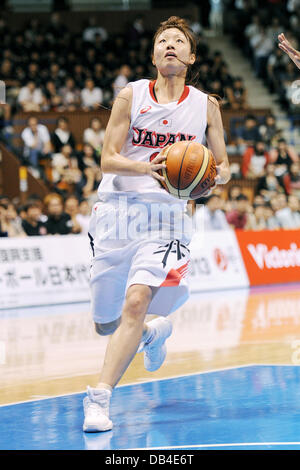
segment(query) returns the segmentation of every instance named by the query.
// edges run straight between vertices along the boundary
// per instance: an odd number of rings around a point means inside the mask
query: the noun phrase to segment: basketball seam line
[[[180,180],[182,169],[183,164],[185,156],[185,155],[189,146],[191,142],[191,140],[186,147],[186,148],[183,155],[180,168],[178,178],[177,184],[178,198],[180,198],[180,188],[179,190],[180,184],[179,186]]]
[[[208,150],[204,149],[204,154],[203,158],[202,163],[198,172],[194,177],[190,183],[184,188],[182,188],[182,191],[187,190],[192,186],[194,182],[197,178],[202,169],[203,164],[205,164],[205,160],[207,160],[205,169],[202,176],[203,177],[208,167],[209,163],[209,153],[207,159],[207,151]],[[191,193],[193,191],[199,182],[197,182],[197,184],[191,189]],[[202,177],[200,180],[201,181]]]
[[[194,192],[193,191],[202,180],[203,177],[209,165],[209,154],[208,149],[205,148],[204,151],[204,156],[202,162],[202,164],[198,173],[193,179],[191,183],[186,187],[186,190],[190,190],[190,193]],[[203,169],[203,165],[206,163],[205,169]]]

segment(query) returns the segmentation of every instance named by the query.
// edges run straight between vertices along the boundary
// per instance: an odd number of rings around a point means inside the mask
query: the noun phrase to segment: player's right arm
[[[149,175],[158,180],[164,181],[164,178],[156,172],[167,166],[163,163],[166,158],[164,155],[158,155],[152,162],[134,161],[120,154],[121,150],[126,140],[130,125],[131,108],[132,100],[132,87],[125,87],[118,95],[114,103],[109,121],[106,129],[103,147],[101,157],[101,169],[103,173],[109,173],[126,176],[134,176]]]

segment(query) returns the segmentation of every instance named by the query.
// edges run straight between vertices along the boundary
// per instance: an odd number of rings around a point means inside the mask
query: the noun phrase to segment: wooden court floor
[[[293,285],[258,289],[254,291],[242,290],[198,294],[194,294],[185,305],[171,316],[174,328],[172,336],[167,340],[168,353],[165,363],[158,372],[150,373],[144,370],[142,353],[137,355],[120,383],[122,384],[227,368],[253,364],[281,364],[300,365],[300,285]],[[2,353],[0,364],[0,404],[5,404],[83,391],[87,385],[95,386],[104,356],[107,339],[96,334],[89,311],[89,304],[81,303],[47,307],[40,307],[10,310],[0,310],[0,342]]]

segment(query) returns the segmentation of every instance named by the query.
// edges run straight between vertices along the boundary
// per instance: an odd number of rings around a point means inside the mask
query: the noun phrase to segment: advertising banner
[[[300,232],[293,230],[280,230],[276,231],[235,231],[251,286],[260,285],[281,283],[296,282],[300,282]]]
[[[227,230],[225,231],[206,231],[195,234],[189,247],[191,251],[190,282],[190,286],[191,292],[216,290],[220,289],[248,287],[249,283],[238,244],[235,235],[234,231]]]
[[[83,301],[89,300],[89,270],[90,258],[88,237],[83,236],[69,235],[67,236],[58,236],[15,238],[2,238],[0,245],[0,308],[41,305]]]

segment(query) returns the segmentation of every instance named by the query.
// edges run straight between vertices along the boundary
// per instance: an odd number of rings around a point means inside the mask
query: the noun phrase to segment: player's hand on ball
[[[158,172],[164,168],[166,168],[166,164],[162,162],[166,161],[166,157],[163,152],[160,152],[149,164],[149,169],[148,174],[158,181],[165,181],[165,178]]]
[[[221,184],[225,184],[229,181],[231,176],[230,169],[226,163],[222,163],[218,165],[216,165],[217,175],[215,178],[215,185]]]

